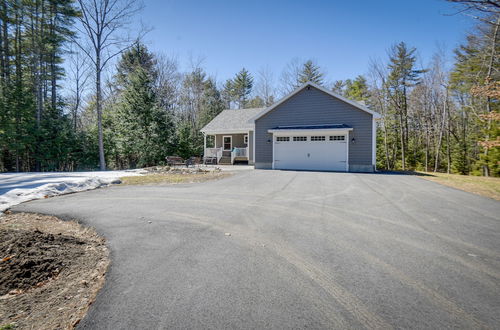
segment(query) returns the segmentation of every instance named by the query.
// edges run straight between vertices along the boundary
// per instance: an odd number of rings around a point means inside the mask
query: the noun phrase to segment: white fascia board
[[[274,129],[269,129],[268,132],[278,136],[305,135],[325,135],[333,133],[346,133],[353,130],[353,128],[331,128],[329,129]]]
[[[249,122],[253,122],[274,109],[298,93],[304,89],[309,86],[313,87],[325,93],[342,101],[351,105],[372,115],[376,119],[381,118],[380,114],[355,101],[350,100],[327,89],[312,82],[306,82],[305,84],[298,88],[294,91],[286,96],[276,103],[270,106],[255,116],[250,119]]]
[[[255,130],[252,128],[246,128],[248,129],[229,130],[209,130],[211,131],[205,130],[200,131],[205,134],[211,135],[216,134],[247,134],[249,130],[251,131]]]

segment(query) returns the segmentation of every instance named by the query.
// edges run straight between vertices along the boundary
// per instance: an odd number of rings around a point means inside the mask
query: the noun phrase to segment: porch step
[[[231,165],[231,157],[224,156],[222,157],[221,158],[219,162],[220,165]]]

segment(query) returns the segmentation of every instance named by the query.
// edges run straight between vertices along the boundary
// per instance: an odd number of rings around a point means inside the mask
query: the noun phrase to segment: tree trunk
[[[426,116],[425,124],[426,126],[426,137],[425,156],[425,172],[428,172],[429,158],[429,152],[430,140],[429,127],[430,123],[429,122],[427,114]]]
[[[52,109],[55,110],[57,106],[57,81],[56,58],[56,46],[55,43],[52,47],[50,57],[51,85],[51,101]],[[54,2],[51,6],[52,15],[51,16],[52,20],[50,29],[53,40],[55,39],[55,27],[57,18],[57,14]]]
[[[439,134],[438,145],[436,150],[435,163],[434,172],[437,172],[439,165],[439,157],[442,145],[443,133],[445,125],[446,119],[447,109],[446,111],[447,103],[447,99],[448,95],[446,92],[445,96],[445,100],[443,105],[443,109],[442,120]]]
[[[10,57],[9,47],[8,28],[8,11],[6,2],[4,0],[3,5],[2,30],[2,41],[3,39],[2,46],[3,53],[2,56],[3,76],[5,80],[5,84],[8,85],[10,82],[10,65],[9,61]]]
[[[447,129],[446,133],[447,147],[447,173],[450,174],[451,172],[451,155],[450,136],[451,129],[450,122],[451,120],[449,106],[446,106]],[[446,103],[448,99],[448,90],[446,90]]]
[[[106,168],[104,150],[103,139],[102,116],[102,101],[101,78],[101,73],[100,52],[101,51],[97,52],[96,65],[96,107],[97,115],[98,137],[99,154],[100,170],[105,172]]]
[[[401,110],[400,112],[399,120],[400,126],[400,135],[401,151],[402,169],[404,172],[406,168],[405,165],[405,150],[406,146],[405,145],[405,140],[404,125],[403,114]]]
[[[490,59],[488,65],[488,69],[486,78],[488,83],[491,78],[492,69],[493,65],[496,48],[496,41],[498,33],[500,22],[500,16],[496,23],[492,40],[492,45],[490,55]],[[488,148],[484,148],[485,163],[483,166],[483,176],[490,176],[490,170],[487,162],[488,152]],[[487,129],[485,139],[487,142],[489,139],[489,131],[491,130],[491,126],[492,122],[491,118],[488,118],[487,125]],[[491,100],[490,96],[487,96],[486,105],[488,114],[492,112],[491,105]]]
[[[391,169],[390,166],[389,158],[388,141],[388,136],[386,124],[384,121],[384,146],[386,163],[386,167],[388,170]]]
[[[78,111],[80,104],[80,87],[79,80],[77,80],[76,89],[76,94],[75,105],[73,111],[73,131],[76,132],[77,130],[77,119]]]
[[[16,84],[16,93],[18,97],[22,91],[23,76],[22,65],[22,57],[21,50],[22,52],[21,39],[21,19],[18,11],[16,11],[15,20],[16,27],[15,30],[14,46],[15,50],[15,62]],[[20,172],[20,153],[19,140],[21,136],[20,127],[21,116],[20,111],[16,111],[15,114],[16,127],[15,128],[15,150],[16,168],[16,172]],[[17,103],[18,108],[21,103],[19,99],[17,99],[13,102]]]

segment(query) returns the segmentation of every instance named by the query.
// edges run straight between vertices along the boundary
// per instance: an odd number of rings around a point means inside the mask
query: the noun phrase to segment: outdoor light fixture
[[[355,143],[356,139],[353,137],[351,141],[353,143]]]

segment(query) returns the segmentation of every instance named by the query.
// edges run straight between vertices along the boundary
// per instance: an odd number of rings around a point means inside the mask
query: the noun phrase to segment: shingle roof
[[[231,132],[238,131],[246,131],[250,130],[254,128],[253,122],[249,122],[249,120],[259,114],[265,108],[248,108],[250,109],[228,110],[224,110],[218,115],[210,122],[206,126],[201,129],[201,132],[209,133],[210,132],[219,132],[223,133],[225,131]]]
[[[307,125],[287,126],[278,126],[274,128],[271,129],[276,130],[307,130],[316,129],[320,130],[321,129],[336,129],[351,128],[351,127],[345,124],[324,124],[322,125]]]

